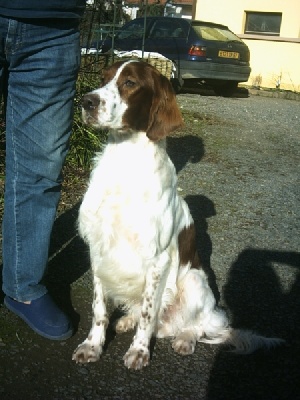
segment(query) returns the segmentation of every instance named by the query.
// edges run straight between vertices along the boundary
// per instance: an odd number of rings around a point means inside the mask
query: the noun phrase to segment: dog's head
[[[183,124],[182,117],[177,105],[175,95],[169,80],[155,68],[144,61],[118,61],[105,71],[102,85],[99,89],[87,94],[83,97],[83,118],[86,123],[98,127],[107,128],[119,131],[145,132],[149,138],[154,141],[161,139],[179,127]]]

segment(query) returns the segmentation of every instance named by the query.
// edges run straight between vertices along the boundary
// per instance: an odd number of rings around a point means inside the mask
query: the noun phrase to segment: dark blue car
[[[235,91],[239,82],[247,82],[251,70],[249,65],[250,55],[249,50],[245,43],[225,26],[213,23],[179,18],[161,17],[148,17],[145,24],[144,18],[137,18],[124,25],[117,33],[114,38],[114,49],[122,51],[141,50],[159,53],[173,61],[176,67],[176,72],[173,79],[174,87],[178,90],[187,80],[193,80],[210,85],[218,95],[229,96]],[[112,37],[103,42],[102,52],[108,52],[112,47]]]

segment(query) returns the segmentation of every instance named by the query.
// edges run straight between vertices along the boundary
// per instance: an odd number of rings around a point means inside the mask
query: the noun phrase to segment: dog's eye
[[[135,86],[135,82],[129,79],[125,81],[124,85],[127,87],[131,87]]]

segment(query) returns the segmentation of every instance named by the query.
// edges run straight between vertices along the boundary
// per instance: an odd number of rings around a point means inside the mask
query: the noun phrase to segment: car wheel
[[[171,78],[170,82],[171,82],[173,88],[176,94],[180,93],[181,90],[183,86],[183,80],[181,80],[178,78]]]
[[[231,97],[235,92],[237,88],[238,84],[238,82],[234,81],[231,81],[217,85],[215,85],[214,84],[213,89],[216,95],[226,97]]]
[[[174,74],[170,81],[174,90],[176,94],[180,93],[181,90],[184,84],[184,80],[182,78],[180,73],[180,69],[179,65],[176,61],[172,60],[173,63],[175,68]]]

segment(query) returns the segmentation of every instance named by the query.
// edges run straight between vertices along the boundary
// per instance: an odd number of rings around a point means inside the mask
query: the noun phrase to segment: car
[[[180,18],[164,17],[135,18],[121,27],[113,38],[108,38],[102,42],[102,52],[106,53],[112,50],[125,51],[141,50],[147,52],[156,52],[173,61],[176,69],[172,82],[175,90],[179,91],[183,84],[193,81],[210,85],[217,95],[231,96],[237,88],[238,83],[248,81],[251,70],[250,65],[250,54],[248,46],[226,26],[216,23]]]

